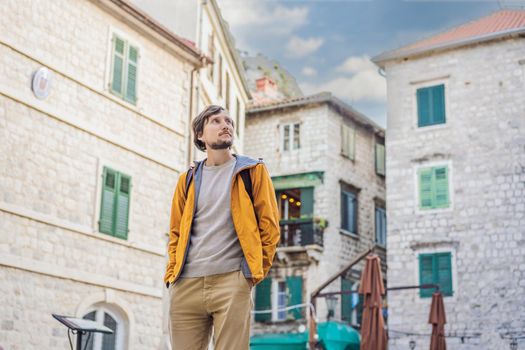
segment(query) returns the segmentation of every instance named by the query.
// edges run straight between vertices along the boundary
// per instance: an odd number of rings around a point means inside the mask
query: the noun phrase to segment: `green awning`
[[[295,188],[316,187],[315,186],[323,183],[324,173],[323,171],[315,171],[312,172],[272,177],[272,182],[274,186],[275,190],[278,190]]]
[[[250,340],[250,350],[304,350],[307,342],[308,342],[308,333],[284,333],[282,334],[265,334],[252,336]]]
[[[360,346],[360,335],[355,329],[344,323],[336,322],[326,322],[318,324],[318,333],[320,341],[326,350],[359,350]],[[303,333],[264,334],[251,337],[250,342],[250,350],[305,350],[308,340],[308,332]]]

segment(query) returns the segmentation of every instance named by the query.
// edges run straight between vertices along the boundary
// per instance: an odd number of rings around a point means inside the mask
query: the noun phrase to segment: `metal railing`
[[[286,247],[299,246],[316,245],[323,246],[323,237],[322,230],[316,227],[312,218],[306,219],[280,220],[281,236],[280,247]]]

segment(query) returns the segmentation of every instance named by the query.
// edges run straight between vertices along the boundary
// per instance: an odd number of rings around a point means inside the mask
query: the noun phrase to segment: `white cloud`
[[[319,37],[312,37],[304,39],[296,36],[292,36],[289,40],[286,47],[286,51],[288,56],[293,57],[303,57],[313,53],[319,49],[324,43],[324,39]]]
[[[316,76],[317,74],[317,70],[315,68],[307,66],[303,68],[301,73],[305,76]]]
[[[308,24],[309,8],[306,6],[284,6],[270,1],[250,0],[219,0],[222,15],[229,24],[234,35],[237,45],[241,49],[251,51],[261,51],[256,49],[260,43],[254,42],[254,40],[261,40],[260,36],[264,34],[264,39],[271,41],[283,42],[284,38],[288,37],[301,28]]]
[[[333,93],[338,97],[350,102],[350,103],[366,101],[371,102],[386,102],[386,79],[379,74],[376,66],[371,62],[367,56],[357,57],[359,56],[351,56],[335,69],[338,72],[349,73],[328,81],[314,84],[301,84],[301,87],[306,93],[311,94],[323,91],[328,91]]]
[[[374,63],[370,59],[370,57],[364,55],[360,57],[356,56],[352,56],[347,59],[339,66],[335,69],[339,72],[350,73],[355,74],[363,71],[374,70],[378,70]]]
[[[248,0],[243,1],[233,0],[223,0],[219,2],[222,14],[232,28],[247,27],[247,28],[262,27],[271,32],[275,32],[289,34],[294,30],[303,26],[308,23],[309,8],[304,6],[288,7],[273,4],[269,2]]]

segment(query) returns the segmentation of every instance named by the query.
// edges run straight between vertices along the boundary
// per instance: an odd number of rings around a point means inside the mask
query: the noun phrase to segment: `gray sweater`
[[[203,164],[202,182],[197,202],[197,209],[193,220],[189,251],[181,277],[200,277],[240,270],[240,266],[243,255],[233,224],[230,207],[231,193],[231,182],[236,159],[231,160],[219,166],[207,166]]]

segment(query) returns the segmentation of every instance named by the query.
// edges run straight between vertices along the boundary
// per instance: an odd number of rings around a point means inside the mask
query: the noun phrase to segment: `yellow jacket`
[[[277,245],[280,239],[279,216],[273,184],[266,168],[262,162],[244,156],[234,155],[237,159],[231,186],[231,210],[233,222],[244,256],[241,265],[241,270],[246,278],[251,278],[254,283],[262,281],[267,274],[272,264]],[[198,198],[202,173],[202,162],[198,162],[193,169],[193,177],[186,194],[186,179],[188,175],[188,171],[182,174],[179,178],[172,202],[168,250],[169,260],[165,271],[164,283],[174,283],[178,278],[184,265],[189,248],[191,228],[196,207],[195,198]],[[240,172],[248,167],[252,183],[253,204],[244,186]]]

